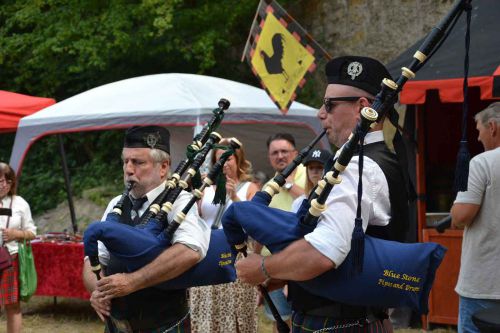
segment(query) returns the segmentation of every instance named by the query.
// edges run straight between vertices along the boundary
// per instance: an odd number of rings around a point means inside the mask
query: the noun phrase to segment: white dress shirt
[[[358,156],[354,156],[344,171],[340,175],[343,182],[334,186],[326,202],[327,208],[319,218],[319,222],[315,230],[305,236],[305,240],[320,252],[334,262],[337,267],[342,263],[350,251],[352,234],[354,228],[358,198],[357,192],[359,175]],[[385,226],[389,223],[390,215],[390,205],[388,184],[382,169],[371,159],[364,155],[363,176],[363,191],[361,207],[362,211],[363,229],[366,230],[368,224]],[[383,141],[383,131],[375,131],[367,134],[365,138],[365,144]]]
[[[203,220],[199,217],[197,206],[195,203],[186,216],[185,220],[181,223],[174,235],[172,243],[181,243],[200,253],[202,261],[207,252],[210,239],[210,229]],[[183,209],[192,197],[190,193],[182,191],[173,205],[173,209],[168,215],[168,220],[172,221],[175,215]],[[165,189],[165,182],[160,185],[146,194],[148,199],[139,210],[139,215],[141,216],[158,195]],[[103,243],[98,241],[99,256],[101,264],[106,265],[109,263],[109,253]],[[121,196],[118,196],[110,201],[103,216],[102,221],[106,219],[107,214],[111,211]]]

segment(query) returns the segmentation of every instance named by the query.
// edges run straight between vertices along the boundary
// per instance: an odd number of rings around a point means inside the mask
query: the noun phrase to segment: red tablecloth
[[[38,278],[38,285],[35,295],[48,296],[57,296],[89,299],[90,295],[86,290],[83,284],[82,277],[82,270],[84,254],[83,243],[47,242],[33,242],[32,246]]]

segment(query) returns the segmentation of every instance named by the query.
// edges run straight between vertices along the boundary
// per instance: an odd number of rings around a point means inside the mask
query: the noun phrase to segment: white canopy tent
[[[266,140],[269,135],[278,132],[289,132],[295,136],[298,150],[308,144],[321,130],[320,124],[316,117],[317,110],[297,102],[293,103],[287,115],[282,115],[264,90],[229,80],[201,75],[172,73],[145,76],[128,79],[101,86],[72,97],[21,119],[16,136],[10,161],[11,165],[19,175],[25,157],[30,147],[36,140],[51,134],[123,128],[141,124],[152,124],[166,126],[171,132],[171,145],[173,168],[185,155],[185,148],[192,140],[195,126],[202,125],[211,118],[212,112],[221,97],[228,99],[231,105],[218,132],[225,137],[237,137],[243,144],[247,153],[247,158],[254,164],[254,170],[262,170],[271,175],[266,154]],[[326,147],[325,139],[319,146]]]

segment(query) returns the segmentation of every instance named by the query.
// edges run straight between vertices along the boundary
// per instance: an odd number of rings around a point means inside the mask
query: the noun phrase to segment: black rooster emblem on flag
[[[275,33],[272,38],[272,50],[273,54],[271,56],[267,54],[261,49],[260,54],[263,59],[266,69],[269,74],[282,74],[285,78],[286,81],[288,81],[289,77],[285,70],[284,70],[282,62],[284,53],[284,36],[280,33]]]

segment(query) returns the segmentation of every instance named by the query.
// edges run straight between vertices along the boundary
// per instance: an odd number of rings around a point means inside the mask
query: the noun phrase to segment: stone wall
[[[386,63],[393,59],[410,46],[426,35],[450,10],[454,1],[450,0],[300,0],[299,2],[288,7],[289,11],[332,56],[338,56],[348,54],[356,54],[374,57]]]
[[[384,63],[388,63],[409,47],[428,34],[435,25],[446,15],[453,5],[454,0],[299,0],[295,2],[289,2],[285,7],[289,12],[319,43],[332,57],[340,56],[349,54],[369,56],[378,59]],[[313,76],[309,89],[323,93],[324,85],[323,71],[325,62],[322,61]]]

